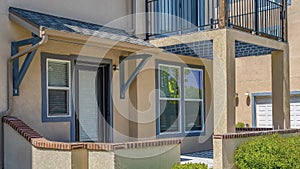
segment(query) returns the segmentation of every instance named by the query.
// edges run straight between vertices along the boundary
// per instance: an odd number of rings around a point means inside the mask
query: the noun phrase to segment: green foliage
[[[196,164],[189,163],[185,164],[176,164],[171,168],[174,169],[208,169],[207,165],[203,164]]]
[[[280,137],[277,135],[272,135],[270,136],[265,136],[261,137],[248,141],[244,143],[236,150],[234,155],[235,161],[236,166],[240,169],[300,169],[300,136],[288,137]]]
[[[236,128],[245,128],[245,124],[241,122],[239,122],[236,124]]]

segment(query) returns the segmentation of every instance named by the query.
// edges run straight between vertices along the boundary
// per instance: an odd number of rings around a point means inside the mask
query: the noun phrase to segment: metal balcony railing
[[[146,0],[146,9],[147,13],[146,17],[147,25],[147,38],[160,37],[182,34],[212,29],[218,29],[226,27],[230,27],[274,39],[281,41],[287,41],[287,23],[286,18],[287,4],[286,0]]]

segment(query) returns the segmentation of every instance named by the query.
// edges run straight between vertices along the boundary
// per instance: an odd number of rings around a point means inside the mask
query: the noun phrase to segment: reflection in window
[[[161,126],[160,128],[160,132],[175,132],[179,131],[178,115],[179,111],[179,101],[171,100],[161,100],[160,103],[160,108],[161,112],[160,121]]]
[[[164,66],[160,66],[160,96],[163,98],[179,98],[179,67],[172,67]]]
[[[203,80],[203,70],[196,68],[191,68],[180,66],[176,66],[160,64],[159,67],[159,87],[160,91],[159,104],[160,115],[159,124],[159,132],[164,134],[177,133],[182,133],[199,132],[203,130],[204,116],[203,95],[204,91]],[[183,77],[180,75],[182,71]],[[183,98],[180,96],[184,96]]]

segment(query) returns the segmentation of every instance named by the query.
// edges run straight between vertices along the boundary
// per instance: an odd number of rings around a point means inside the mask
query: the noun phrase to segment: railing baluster
[[[146,4],[145,10],[150,13],[146,15],[146,19],[147,23],[146,28],[146,33],[147,39],[152,36],[169,34],[170,33],[177,33],[181,34],[197,30],[199,31],[207,29],[224,28],[228,26],[248,31],[253,31],[257,34],[266,35],[269,37],[283,41],[287,40],[286,19],[286,2],[283,0],[279,3],[275,2],[272,0],[145,0]]]

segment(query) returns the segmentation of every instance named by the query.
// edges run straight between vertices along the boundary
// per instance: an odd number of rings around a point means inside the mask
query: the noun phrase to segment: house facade
[[[253,122],[253,108],[257,104],[256,93],[273,91],[273,101],[277,102],[273,111],[274,119],[272,125],[281,128],[289,128],[289,120],[286,116],[289,112],[289,60],[286,18],[280,15],[286,11],[284,1],[277,3],[267,1],[255,7],[248,1],[243,2],[246,10],[242,11],[234,0],[229,2],[205,0],[174,1],[162,0],[157,1],[117,0],[80,2],[66,1],[31,1],[3,1],[0,5],[1,10],[0,21],[4,26],[0,29],[1,37],[0,42],[1,64],[1,99],[0,108],[4,110],[1,116],[12,116],[19,119],[49,141],[69,143],[77,143],[89,150],[89,143],[119,143],[176,138],[180,140],[180,153],[185,153],[213,149],[212,134],[235,133],[235,123],[240,121],[255,126]],[[269,77],[269,82],[262,85],[245,84],[249,79],[255,82],[264,75],[244,77],[241,73],[249,71],[256,66]],[[5,165],[6,159],[17,159],[4,151],[4,166],[9,168],[11,160]],[[288,14],[292,16],[297,8],[297,3],[293,1]],[[248,92],[250,103],[244,101],[244,91]],[[178,145],[171,151],[169,157],[177,153]],[[254,66],[250,65],[251,61],[261,63]],[[77,158],[72,150],[72,161]],[[5,123],[13,126],[7,119]],[[249,21],[257,19],[255,24]],[[90,165],[90,156],[86,159]],[[9,145],[9,138],[4,145]],[[270,67],[264,68],[268,62]],[[295,33],[291,31],[289,37]],[[175,140],[172,144],[179,144]],[[275,20],[267,23],[266,20]],[[258,14],[253,16],[253,12]]]
[[[236,121],[241,122],[248,125],[248,126],[268,128],[278,128],[272,124],[272,105],[271,92],[272,88],[271,81],[271,69],[270,54],[263,57],[250,57],[237,59],[236,66],[237,71],[236,80],[236,93],[237,93],[239,102],[236,107]],[[288,11],[287,15],[288,19],[288,35],[290,59],[290,77],[291,103],[290,107],[291,115],[291,128],[299,128],[299,80],[298,74],[299,70],[298,64],[299,62],[297,46],[298,46],[298,34],[297,28],[298,21],[295,19],[298,15],[297,8],[299,7],[299,3],[295,1],[288,1]],[[278,29],[273,31],[278,31]],[[249,66],[254,65],[256,66]]]

